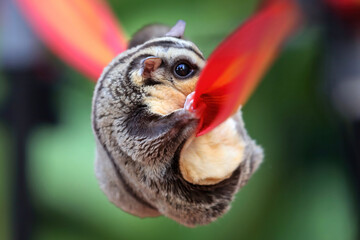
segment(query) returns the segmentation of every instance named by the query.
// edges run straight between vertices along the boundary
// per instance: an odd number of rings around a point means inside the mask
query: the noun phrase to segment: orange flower
[[[126,49],[127,42],[124,33],[106,2],[101,0],[63,0],[59,1],[49,0],[17,0],[18,4],[40,37],[55,53],[72,66],[95,81],[98,79],[104,67],[118,54]]]

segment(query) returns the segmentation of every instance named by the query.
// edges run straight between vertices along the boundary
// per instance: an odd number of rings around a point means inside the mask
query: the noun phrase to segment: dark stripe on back
[[[112,156],[109,152],[107,148],[103,144],[104,150],[105,148],[106,153],[111,161],[112,164],[115,170],[117,176],[121,183],[123,184],[125,191],[127,191],[129,195],[130,195],[140,203],[149,208],[154,210],[158,210],[155,207],[139,196],[135,193],[133,189],[129,186],[127,182],[122,175],[118,165],[115,162]]]

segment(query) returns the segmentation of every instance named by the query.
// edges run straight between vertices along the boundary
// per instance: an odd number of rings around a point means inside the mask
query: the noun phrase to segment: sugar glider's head
[[[133,85],[140,89],[144,97],[145,104],[149,106],[151,111],[158,114],[165,115],[175,110],[183,107],[187,95],[194,91],[199,75],[205,64],[204,57],[197,47],[192,42],[172,37],[163,37],[149,41],[138,47],[138,53],[129,64],[129,70],[128,75],[131,80]]]
[[[139,31],[131,42],[128,50],[122,53],[114,59],[104,72],[99,81],[108,82],[111,90],[113,86],[113,94],[121,99],[125,105],[129,106],[133,104],[146,106],[151,112],[162,115],[166,115],[178,109],[183,108],[186,96],[195,90],[195,87],[201,71],[206,63],[203,55],[196,45],[190,41],[182,39],[185,27],[184,21],[180,21],[172,28],[160,27],[156,25],[150,25]]]

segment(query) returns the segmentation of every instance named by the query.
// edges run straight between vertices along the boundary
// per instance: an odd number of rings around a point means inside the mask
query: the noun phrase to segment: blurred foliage
[[[222,0],[219,7],[219,1],[214,0],[200,1],[184,0],[180,2],[156,0],[149,2],[141,0],[125,0],[121,1],[112,0],[108,1],[115,11],[129,37],[146,24],[155,23],[162,23],[170,25],[174,25],[179,19],[186,21],[187,25],[185,36],[197,44],[207,57],[217,45],[242,22],[251,14],[256,7],[258,1],[248,0],[239,1],[229,0]]]
[[[3,123],[4,122],[0,122],[0,213],[1,211],[0,218],[0,239],[8,239],[10,231],[10,196],[11,192],[9,189],[9,181],[10,175],[8,171],[10,168],[10,163],[9,159],[11,156],[8,150],[9,140],[8,133]],[[2,103],[4,98],[6,94],[6,85],[3,77],[0,73],[0,103]]]
[[[94,153],[94,142],[90,121],[91,101],[94,84],[62,64],[64,81],[58,83],[55,97],[59,121],[56,126],[42,125],[31,137],[29,146],[30,168],[29,177],[37,218],[34,240],[61,239],[175,239],[245,239],[249,240],[272,239],[290,239],[349,240],[354,239],[357,228],[356,218],[353,214],[354,204],[345,166],[341,134],[337,127],[338,121],[331,112],[321,90],[321,74],[322,43],[321,34],[316,28],[304,30],[292,39],[242,111],[250,135],[265,148],[265,161],[247,185],[238,193],[230,211],[223,217],[210,225],[190,229],[164,217],[140,219],[123,212],[110,203],[98,187],[93,171]],[[151,2],[138,0],[117,1],[113,0],[109,1],[129,36],[147,23],[159,22],[171,25],[181,18],[187,22],[186,36],[194,41],[205,54],[209,55],[219,42],[253,12],[257,2],[249,0],[237,1],[223,0],[220,7],[218,1],[193,1],[167,2],[156,0]],[[0,181],[0,211],[5,214],[0,215],[0,239],[6,239],[8,226],[9,204],[3,204],[10,192],[6,181]],[[4,126],[0,124],[0,176],[7,176],[9,153],[6,149],[7,137]],[[4,81],[0,80],[0,90]]]

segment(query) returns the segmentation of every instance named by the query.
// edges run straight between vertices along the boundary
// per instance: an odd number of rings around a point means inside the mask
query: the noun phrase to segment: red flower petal
[[[63,0],[59,1],[47,0],[17,0],[18,4],[39,36],[48,46],[52,50],[66,62],[86,75],[96,81],[100,75],[103,69],[116,55],[125,50],[127,45],[125,36],[115,17],[106,2],[99,0]]]
[[[292,0],[273,0],[267,2],[260,11],[259,11],[224,41],[220,45],[211,55],[201,75],[195,90],[194,103],[193,107],[200,117],[200,123],[197,136],[203,135],[217,126],[224,121],[238,110],[239,106],[244,104],[255,88],[269,66],[273,61],[281,45],[285,40],[293,31],[299,22],[300,16],[300,12],[297,5]],[[196,110],[204,109],[200,112]]]

